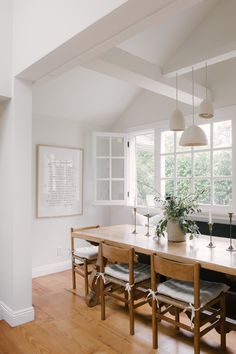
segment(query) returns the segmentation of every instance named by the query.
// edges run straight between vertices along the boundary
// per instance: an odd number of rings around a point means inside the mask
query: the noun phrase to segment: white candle
[[[230,199],[229,206],[229,213],[233,213],[232,199],[231,201]]]
[[[148,200],[147,202],[147,214],[151,213],[150,212]]]
[[[209,212],[209,224],[212,224],[212,211],[210,207]]]

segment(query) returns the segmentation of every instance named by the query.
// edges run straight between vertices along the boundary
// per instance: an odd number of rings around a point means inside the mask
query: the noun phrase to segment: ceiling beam
[[[235,19],[236,7],[236,0],[228,0],[226,1],[219,1],[213,9],[199,25],[185,42],[176,51],[162,69],[163,75],[170,78],[175,76],[176,72],[180,75],[185,74],[191,71],[192,67],[195,69],[200,69],[204,67],[206,62],[210,65],[216,64],[236,57],[236,23]]]
[[[57,75],[72,68],[77,65],[82,64],[98,56],[127,39],[148,28],[159,24],[164,21],[173,20],[173,18],[184,10],[195,5],[203,0],[129,0],[124,4],[69,40],[35,63],[17,75],[19,77],[33,81],[37,80],[48,74],[53,73]]]
[[[83,65],[84,67],[116,78],[133,84],[150,91],[170,98],[175,99],[176,95],[175,80],[168,79],[162,76],[161,71],[159,67],[147,61],[118,48],[114,48],[100,57]],[[192,85],[190,81],[182,79],[179,82],[179,86],[178,97],[180,102],[191,105],[192,103]],[[195,84],[195,105],[197,106],[205,96],[205,88],[198,84]],[[208,95],[211,95],[210,91]]]
[[[205,53],[197,58],[195,56],[194,60],[190,60],[186,62],[181,65],[177,64],[167,66],[162,70],[162,74],[167,78],[171,78],[175,77],[176,73],[179,75],[183,75],[188,73],[192,71],[192,67],[196,70],[204,68],[206,64],[206,62],[208,66],[212,65],[235,58],[236,58],[236,41],[235,43],[229,44],[222,48],[216,49],[211,53],[213,54],[207,53]]]

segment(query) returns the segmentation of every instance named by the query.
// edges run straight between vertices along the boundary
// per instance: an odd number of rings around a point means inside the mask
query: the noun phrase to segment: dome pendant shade
[[[205,132],[198,126],[194,124],[193,124],[187,128],[183,133],[181,136],[179,144],[181,146],[203,146],[208,144],[207,138]]]
[[[182,112],[178,108],[174,110],[170,118],[170,120],[169,127],[171,131],[183,131],[185,128],[185,120]]]
[[[213,117],[214,115],[214,110],[212,102],[208,99],[206,97],[201,103],[199,107],[199,116],[203,118],[207,118],[208,119]]]

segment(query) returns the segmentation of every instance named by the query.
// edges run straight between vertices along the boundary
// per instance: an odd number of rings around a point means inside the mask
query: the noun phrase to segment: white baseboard
[[[15,327],[25,323],[33,321],[35,318],[35,312],[33,306],[19,310],[15,311],[10,308],[5,304],[2,302],[0,302],[0,318],[1,320],[5,320],[11,327]]]
[[[71,260],[66,260],[68,261],[64,261],[52,264],[36,267],[35,266],[32,270],[32,278],[34,278],[38,277],[55,273],[64,271],[70,269],[71,269]]]

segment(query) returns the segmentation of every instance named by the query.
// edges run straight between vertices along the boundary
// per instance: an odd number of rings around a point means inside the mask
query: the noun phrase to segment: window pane
[[[232,174],[232,154],[231,150],[223,150],[221,151],[215,151],[213,155],[213,159],[214,163],[213,166],[214,176],[231,176]]]
[[[97,190],[96,197],[98,201],[107,200],[109,200],[109,181],[97,181],[97,186],[96,184]]]
[[[172,131],[165,131],[161,133],[161,153],[173,153],[174,151],[174,132]]]
[[[97,156],[104,156],[108,157],[110,155],[109,152],[109,137],[99,136],[97,136],[96,139],[96,152]]]
[[[200,195],[198,201],[201,204],[210,204],[211,202],[211,189],[210,180],[202,179],[200,180],[196,180],[194,184],[194,187],[195,193],[199,193]]]
[[[120,156],[120,157],[124,156],[124,138],[122,137],[112,137],[111,142],[112,153],[111,151],[112,156]]]
[[[124,159],[120,159],[116,158],[118,159],[113,159],[111,160],[112,166],[112,178],[124,178]]]
[[[177,177],[190,177],[191,175],[192,168],[191,163],[191,154],[189,153],[185,154],[177,154],[176,160],[177,170]]]
[[[173,177],[174,175],[174,156],[172,155],[165,155],[167,156],[162,156],[161,161],[161,176],[164,177]]]
[[[190,151],[191,149],[191,147],[184,147],[179,145],[179,141],[183,133],[182,131],[178,131],[177,133],[176,131],[176,150],[177,152],[181,152]]]
[[[149,133],[151,134],[140,135],[136,137],[136,160],[137,192],[137,199],[138,205],[146,205],[146,196],[154,193],[154,176],[155,178],[154,169],[154,133]]]
[[[112,192],[112,198],[110,199],[115,200],[124,200],[124,181],[112,181],[112,188],[111,186]]]
[[[96,166],[97,178],[109,178],[109,159],[101,158],[100,159],[96,159]]]
[[[174,195],[174,180],[162,180],[161,183],[161,194],[163,197],[166,196]]]
[[[227,121],[213,123],[213,140],[214,148],[225,147],[230,147],[232,144],[232,137],[231,124],[231,120],[227,120]]]
[[[177,181],[177,196],[180,197],[185,197],[191,193],[191,180],[189,179],[184,179]]]
[[[214,182],[214,204],[221,205],[229,205],[229,203],[232,199],[232,181],[230,180],[217,180],[215,181]]]
[[[194,175],[197,176],[210,176],[210,152],[196,152],[198,153],[194,153]]]
[[[199,126],[205,133],[207,137],[208,145],[206,146],[207,145],[203,146],[200,146],[194,147],[194,151],[195,150],[210,149],[211,143],[211,137],[210,128],[210,124],[203,124],[199,125]]]

